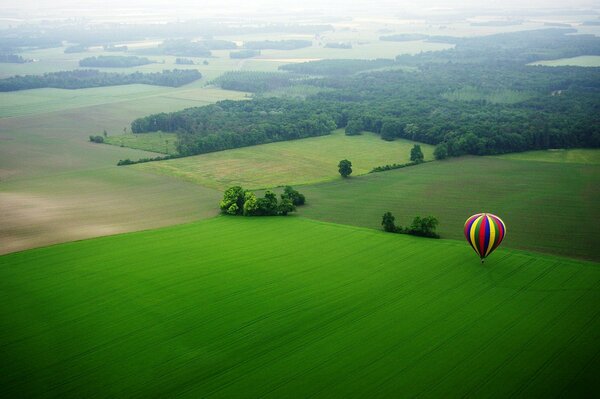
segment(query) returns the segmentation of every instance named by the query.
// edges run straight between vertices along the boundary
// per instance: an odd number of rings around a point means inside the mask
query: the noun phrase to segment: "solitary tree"
[[[345,159],[339,162],[338,166],[340,175],[345,178],[349,176],[352,172],[352,164],[349,160]]]
[[[383,215],[381,224],[386,232],[395,232],[398,230],[397,229],[394,222],[395,221],[395,217],[390,213],[392,212],[387,212]]]
[[[448,146],[446,143],[442,143],[437,145],[434,151],[434,155],[437,160],[447,159],[448,155]]]
[[[422,163],[424,160],[424,156],[421,149],[420,145],[416,144],[411,150],[411,153],[410,158],[412,162],[417,163]]]

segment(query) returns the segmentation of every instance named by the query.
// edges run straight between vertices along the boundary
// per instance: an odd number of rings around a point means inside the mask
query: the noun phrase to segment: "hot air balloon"
[[[468,218],[465,223],[464,229],[464,233],[467,240],[481,259],[481,262],[499,246],[506,234],[506,228],[504,222],[498,217],[492,214],[486,213],[479,213]]]

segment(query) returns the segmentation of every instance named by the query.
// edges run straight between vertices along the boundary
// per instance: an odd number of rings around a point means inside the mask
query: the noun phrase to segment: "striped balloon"
[[[504,222],[498,217],[492,214],[486,213],[479,213],[468,218],[464,227],[464,233],[467,240],[480,257],[482,262],[490,254],[499,246],[506,234],[506,228]]]

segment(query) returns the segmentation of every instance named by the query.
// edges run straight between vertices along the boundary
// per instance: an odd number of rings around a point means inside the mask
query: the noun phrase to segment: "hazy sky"
[[[485,10],[496,9],[511,10],[511,16],[518,16],[518,9],[584,8],[600,10],[600,0],[444,0],[361,0],[357,1],[345,0],[258,0],[254,1],[230,0],[20,0],[16,2],[0,0],[0,19],[11,20],[42,19],[46,16],[50,19],[62,19],[66,17],[87,17],[93,19],[96,15],[102,19],[108,16],[120,18],[147,15],[167,20],[225,16],[255,18],[285,15],[292,18],[296,15],[307,14],[325,14],[331,16],[396,16],[402,13],[439,13],[443,10],[456,10],[477,9],[482,15],[486,15]],[[589,17],[597,17],[596,13]]]

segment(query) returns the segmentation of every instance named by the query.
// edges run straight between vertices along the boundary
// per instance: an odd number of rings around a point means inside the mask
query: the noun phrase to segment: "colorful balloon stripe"
[[[492,214],[485,213],[481,213],[469,217],[465,223],[464,230],[465,237],[469,243],[482,260],[493,252],[501,244],[506,232],[506,227],[503,221],[498,217]]]

